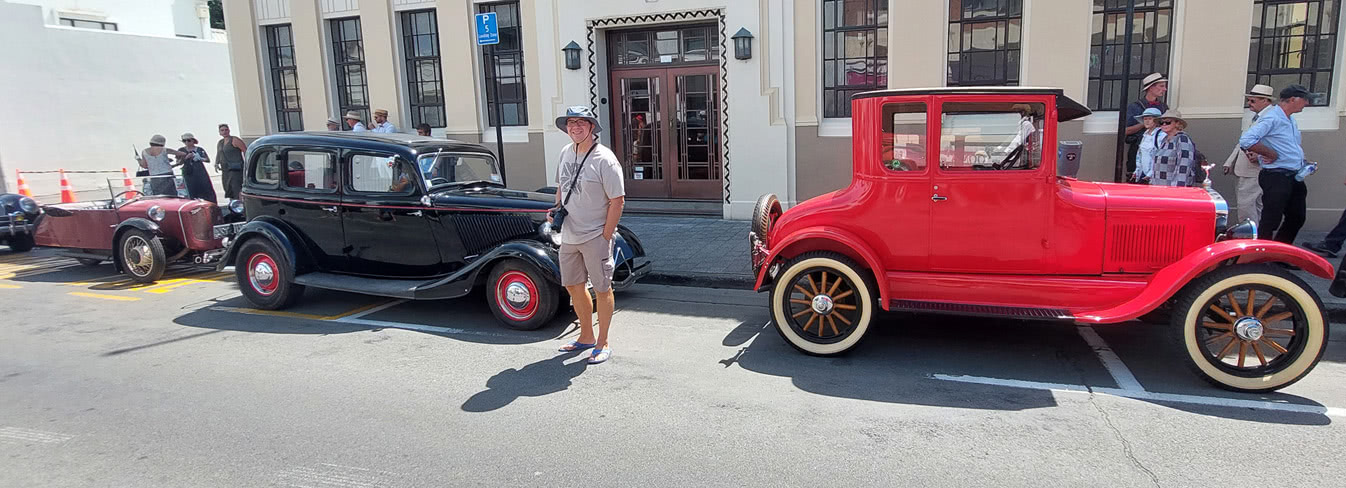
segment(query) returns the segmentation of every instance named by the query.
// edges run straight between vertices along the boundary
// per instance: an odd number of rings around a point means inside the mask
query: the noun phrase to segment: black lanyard
[[[597,147],[598,143],[594,142],[586,153],[583,159],[578,162],[575,169],[575,173],[573,177],[571,185],[567,191],[564,199],[562,203],[563,206],[567,204],[570,197],[573,193],[580,173],[582,171],[583,165],[596,147]],[[574,154],[578,159],[578,148],[574,146]]]

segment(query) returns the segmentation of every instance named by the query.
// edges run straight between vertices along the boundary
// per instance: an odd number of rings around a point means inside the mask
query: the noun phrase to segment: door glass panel
[[[385,157],[366,155],[353,155],[350,160],[351,174],[351,188],[359,192],[382,193],[404,193],[414,188],[413,177],[414,173],[406,163],[394,157]]]
[[[883,117],[880,122],[880,161],[888,171],[923,172],[927,166],[926,131],[926,104],[921,102],[912,103],[890,103],[883,106]]]
[[[720,157],[718,133],[719,120],[716,102],[718,98],[718,86],[712,74],[680,75],[676,77],[676,129],[678,178],[690,180],[720,180]]]
[[[325,191],[334,191],[337,187],[335,165],[331,154],[323,152],[295,151],[290,151],[286,153],[287,157],[285,186],[289,188]]]
[[[622,159],[626,178],[636,180],[660,180],[664,178],[660,162],[659,145],[661,137],[659,108],[658,104],[660,89],[658,76],[648,78],[625,78],[621,80],[622,113],[625,119],[622,124]]]
[[[1029,170],[1037,168],[1041,162],[1042,121],[1046,106],[1040,103],[979,102],[944,103],[941,117],[940,164],[942,170],[949,171],[996,170]]]

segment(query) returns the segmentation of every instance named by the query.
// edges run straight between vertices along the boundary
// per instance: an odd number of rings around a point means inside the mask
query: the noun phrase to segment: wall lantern
[[[752,40],[754,36],[745,28],[742,28],[730,38],[733,40],[735,52],[735,58],[742,60],[751,59],[752,55]]]
[[[578,70],[580,67],[580,55],[581,47],[574,41],[572,41],[563,48],[565,60],[565,65],[568,70]]]

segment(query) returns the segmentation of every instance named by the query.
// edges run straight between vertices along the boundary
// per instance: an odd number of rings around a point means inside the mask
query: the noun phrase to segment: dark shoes
[[[1303,242],[1301,246],[1318,254],[1323,255],[1329,258],[1336,258],[1338,254],[1334,251],[1329,249],[1329,246],[1321,242]]]

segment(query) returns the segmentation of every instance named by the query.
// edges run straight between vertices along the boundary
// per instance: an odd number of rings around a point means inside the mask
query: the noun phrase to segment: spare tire
[[[772,224],[782,213],[782,209],[777,197],[773,194],[769,193],[762,196],[758,199],[754,208],[751,231],[765,244],[768,238],[768,233]]]

